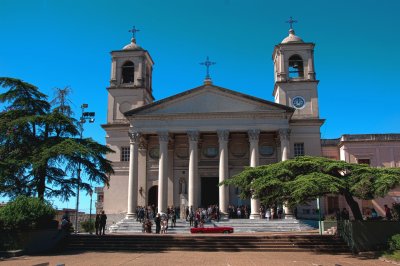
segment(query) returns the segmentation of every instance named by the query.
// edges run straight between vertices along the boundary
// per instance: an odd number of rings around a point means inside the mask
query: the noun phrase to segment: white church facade
[[[245,167],[273,163],[302,155],[321,156],[321,145],[320,128],[325,121],[319,117],[317,80],[314,65],[314,44],[305,42],[290,28],[289,35],[282,42],[275,46],[272,56],[274,67],[274,76],[275,84],[272,90],[274,102],[258,98],[214,85],[209,75],[200,86],[158,101],[154,101],[152,86],[152,77],[153,61],[148,51],[137,45],[135,39],[121,50],[112,52],[111,79],[108,89],[108,106],[107,123],[102,126],[106,132],[106,144],[116,152],[107,156],[113,163],[115,174],[110,177],[110,187],[98,190],[103,198],[97,204],[108,214],[126,213],[128,217],[134,217],[136,206],[156,205],[159,211],[165,212],[168,206],[174,206],[182,209],[188,206],[196,207],[217,204],[222,213],[226,213],[229,205],[249,204],[251,211],[251,218],[258,218],[260,202],[255,199],[239,200],[237,188],[228,186],[216,186],[220,182],[242,171]]]

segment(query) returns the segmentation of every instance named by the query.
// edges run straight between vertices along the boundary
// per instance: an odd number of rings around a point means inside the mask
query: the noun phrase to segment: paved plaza
[[[330,265],[334,266],[345,265],[375,266],[380,265],[393,265],[393,263],[382,261],[370,254],[355,256],[348,254],[335,255],[329,254],[320,254],[304,252],[195,252],[186,252],[172,251],[170,252],[98,252],[66,253],[44,256],[24,256],[0,260],[0,265],[14,266],[27,265],[44,266],[49,265],[53,266],[62,265],[94,265],[98,266],[103,265],[144,265],[149,266],[153,265],[157,266],[188,265],[206,265],[215,266],[219,265],[234,266],[243,266],[272,265],[276,266],[283,265],[309,265],[313,266],[320,265]]]

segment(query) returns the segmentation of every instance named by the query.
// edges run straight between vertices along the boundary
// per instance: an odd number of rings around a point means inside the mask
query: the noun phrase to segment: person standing
[[[159,234],[160,232],[161,226],[161,222],[160,213],[157,213],[157,214],[154,220],[156,227],[156,234]]]
[[[344,207],[341,213],[341,216],[342,220],[349,220],[349,213],[347,209],[345,208]]]
[[[194,214],[191,206],[190,209],[188,216],[190,225],[191,226],[193,226],[194,218]]]
[[[185,212],[185,218],[187,222],[188,220],[189,212],[189,208],[187,205]]]
[[[61,228],[67,232],[70,233],[72,226],[72,224],[70,220],[69,213],[70,212],[66,211],[65,212],[62,217],[61,224]]]
[[[99,235],[100,219],[100,215],[98,212],[96,215],[95,221],[95,225],[96,235]]]
[[[107,217],[104,211],[102,211],[100,217],[100,235],[105,235],[105,229]]]
[[[390,209],[385,203],[384,208],[385,212],[385,216],[387,220],[392,220],[392,214]]]
[[[271,212],[269,208],[267,208],[267,210],[265,212],[265,217],[268,222],[271,218]]]

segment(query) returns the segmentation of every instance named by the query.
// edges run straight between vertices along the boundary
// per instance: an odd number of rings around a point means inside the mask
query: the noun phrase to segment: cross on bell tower
[[[289,20],[285,22],[288,23],[289,23],[290,27],[290,29],[293,29],[293,23],[297,23],[298,21],[297,20],[293,20],[292,16],[290,16]]]
[[[206,66],[206,74],[205,81],[204,79],[205,84],[211,84],[211,78],[209,73],[209,69],[211,65],[215,65],[216,63],[217,62],[212,62],[210,61],[208,55],[206,58],[206,61],[199,63],[202,65]]]
[[[132,29],[131,29],[127,32],[131,32],[132,34],[132,38],[135,39],[136,37],[136,32],[137,32],[141,31],[138,29],[137,30],[135,26],[133,26]]]

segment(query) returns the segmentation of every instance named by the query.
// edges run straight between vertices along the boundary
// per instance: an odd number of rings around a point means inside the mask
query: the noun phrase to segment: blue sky
[[[400,59],[399,46],[400,40],[398,16],[400,0],[309,1],[203,0],[172,0],[88,1],[70,0],[44,1],[0,0],[0,30],[2,37],[0,44],[0,76],[15,77],[36,85],[51,98],[55,87],[71,86],[73,93],[71,97],[76,115],[80,113],[79,106],[84,102],[89,104],[87,111],[96,111],[96,123],[85,125],[85,135],[105,144],[105,134],[100,125],[106,122],[107,96],[106,88],[109,84],[111,61],[109,51],[120,49],[130,42],[131,34],[127,31],[134,25],[141,30],[137,34],[138,44],[149,51],[155,63],[153,75],[153,95],[158,100],[201,85],[205,75],[205,68],[199,64],[207,57],[218,63],[211,68],[213,84],[272,101],[273,79],[273,66],[271,57],[274,46],[288,35],[289,25],[285,22],[290,16],[299,21],[294,26],[297,35],[307,42],[315,42],[315,67],[318,81],[320,116],[327,120],[321,130],[322,138],[336,138],[344,134],[367,133],[400,133],[400,113],[398,105],[400,97],[400,86],[397,80]],[[82,211],[89,212],[89,198],[85,195],[81,200]],[[75,207],[75,198],[66,203],[53,201],[59,207]]]

